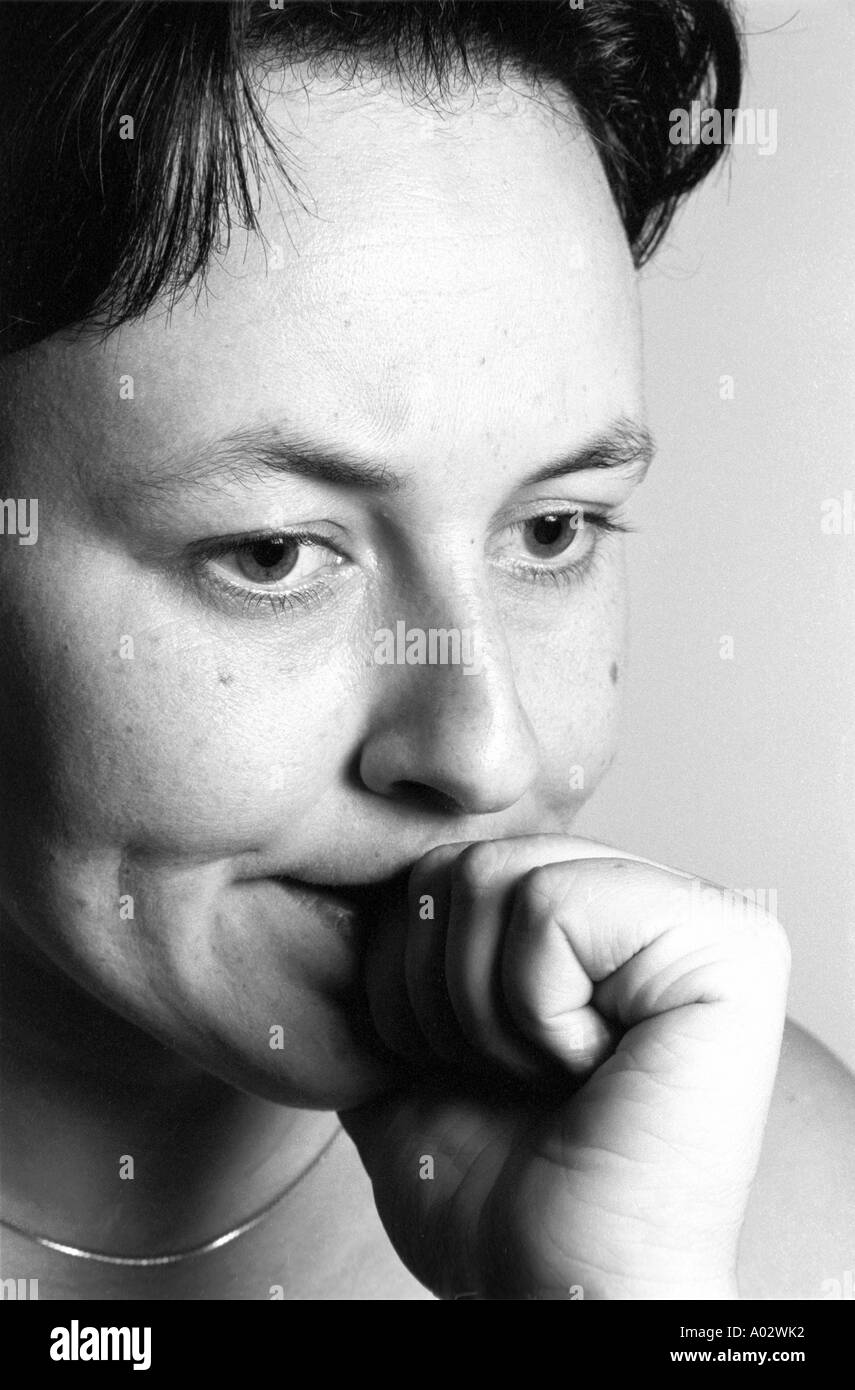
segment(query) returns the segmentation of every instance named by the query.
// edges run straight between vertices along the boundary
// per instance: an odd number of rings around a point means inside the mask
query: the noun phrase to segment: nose
[[[453,664],[431,661],[431,629],[408,629],[399,621],[387,645],[386,660],[374,666],[374,707],[369,731],[360,750],[359,771],[364,786],[381,795],[434,806],[458,814],[485,814],[506,809],[518,802],[533,785],[538,771],[538,750],[531,724],[520,702],[509,650],[503,633],[480,626],[456,630],[472,661]],[[412,633],[421,633],[422,641],[406,640]],[[426,659],[407,661],[415,652]]]

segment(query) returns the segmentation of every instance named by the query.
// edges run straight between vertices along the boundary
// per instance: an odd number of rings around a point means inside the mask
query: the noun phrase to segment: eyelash
[[[265,607],[278,614],[315,607],[330,594],[332,585],[321,580],[290,592],[270,593],[260,590],[249,590],[208,574],[205,580],[232,599],[238,599],[244,612],[256,612]],[[233,537],[209,543],[197,551],[197,561],[203,566],[209,561],[249,550],[260,542],[280,538],[287,538],[303,544],[332,551],[343,561],[343,557],[327,538],[311,532],[286,532],[250,534],[237,540]],[[595,562],[600,548],[598,540],[581,560],[553,569],[523,562],[517,562],[504,567],[531,583],[552,584],[555,588],[569,586],[582,581]],[[630,533],[635,529],[626,523],[621,514],[604,515],[577,507],[564,509],[553,508],[511,524],[508,529],[520,531],[527,525],[545,516],[561,517],[582,515],[584,526],[591,525],[601,534]]]

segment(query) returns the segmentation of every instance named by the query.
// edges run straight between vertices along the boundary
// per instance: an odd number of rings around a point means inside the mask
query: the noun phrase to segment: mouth
[[[401,908],[406,905],[409,870],[387,879],[371,883],[338,883],[331,885],[285,876],[277,876],[276,880],[298,904],[304,905],[337,935],[352,945],[361,944],[375,925],[381,913],[394,901]]]

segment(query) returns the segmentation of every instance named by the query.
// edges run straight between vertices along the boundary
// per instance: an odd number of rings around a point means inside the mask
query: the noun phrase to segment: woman
[[[843,1159],[855,1127],[852,1083],[819,1047],[793,1033],[773,1093],[784,1019],[789,952],[779,924],[735,894],[572,833],[573,819],[612,759],[623,641],[622,516],[652,461],[641,387],[635,267],[654,249],[678,200],[714,165],[721,147],[669,141],[669,113],[699,100],[737,106],[740,47],[726,6],[599,0],[598,5],[4,5],[8,153],[0,388],[6,497],[29,506],[30,533],[2,537],[3,751],[9,802],[3,861],[4,1043],[3,1278],[38,1277],[40,1298],[287,1299],[811,1297],[818,1267],[842,1269],[852,1245]]]

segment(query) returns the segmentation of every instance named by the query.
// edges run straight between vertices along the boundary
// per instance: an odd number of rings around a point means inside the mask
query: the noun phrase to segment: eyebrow
[[[640,423],[621,417],[608,430],[577,450],[558,458],[524,480],[520,486],[528,486],[562,476],[593,470],[617,470],[637,477],[637,481],[643,481],[653,461],[656,450],[655,441],[649,429]]]
[[[388,495],[407,489],[409,482],[383,462],[373,461],[346,448],[330,447],[275,425],[240,429],[184,455],[172,455],[148,478],[140,480],[143,487],[158,490],[175,482],[203,484],[229,474],[237,478],[248,473],[280,473],[325,483],[341,488],[357,488]],[[615,470],[641,481],[647,473],[655,452],[655,442],[647,427],[622,416],[595,437],[574,450],[557,457],[520,481],[521,488],[572,474],[596,470]]]

